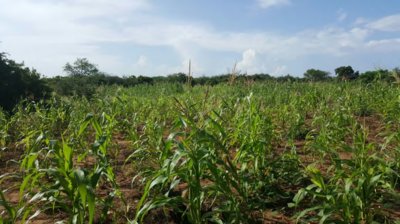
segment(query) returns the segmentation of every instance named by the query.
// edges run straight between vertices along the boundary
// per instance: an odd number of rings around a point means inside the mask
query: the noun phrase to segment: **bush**
[[[50,88],[46,86],[44,81],[40,78],[40,74],[34,69],[30,69],[25,67],[23,63],[17,63],[12,60],[7,58],[5,53],[0,53],[0,107],[9,112],[10,112],[19,101],[21,99],[36,100],[42,98],[50,92]]]

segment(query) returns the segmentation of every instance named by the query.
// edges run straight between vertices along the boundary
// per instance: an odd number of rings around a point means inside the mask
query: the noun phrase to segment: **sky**
[[[50,77],[63,74],[63,66],[68,62],[72,62],[79,58],[86,58],[108,74],[121,76],[136,75],[156,76],[188,71],[188,61],[192,61],[192,69],[194,77],[216,75],[229,72],[236,64],[239,71],[249,74],[266,73],[276,76],[290,74],[294,76],[302,76],[307,69],[314,68],[334,73],[334,69],[340,66],[349,65],[360,72],[378,69],[391,69],[400,65],[400,0],[394,0],[200,0],[26,0],[0,0],[0,52],[7,52],[10,58],[36,69],[44,76]]]

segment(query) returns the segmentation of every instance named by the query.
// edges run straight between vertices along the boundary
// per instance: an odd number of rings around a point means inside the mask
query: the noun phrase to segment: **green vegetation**
[[[351,66],[342,66],[335,69],[335,72],[338,78],[342,80],[353,80],[358,78],[359,74],[359,71],[355,72]]]
[[[79,58],[71,64],[67,62],[63,69],[66,76],[57,76],[50,78],[41,78],[39,73],[35,69],[31,69],[24,67],[23,63],[19,64],[12,60],[7,58],[5,53],[0,53],[0,74],[1,82],[0,107],[7,112],[11,112],[16,104],[22,100],[29,100],[38,101],[53,92],[58,95],[65,96],[83,96],[90,100],[93,97],[98,87],[116,85],[126,87],[132,87],[138,85],[145,84],[149,85],[167,83],[177,83],[181,84],[185,83],[192,86],[199,85],[208,85],[212,86],[220,84],[237,82],[249,84],[255,82],[266,81],[289,82],[325,82],[350,81],[361,82],[365,84],[383,81],[389,83],[400,83],[399,69],[395,67],[392,71],[380,69],[373,71],[367,71],[361,74],[357,71],[355,72],[351,66],[342,66],[335,69],[335,73],[336,77],[329,76],[329,72],[316,69],[309,69],[304,73],[303,78],[298,77],[294,77],[290,75],[275,77],[265,74],[251,74],[253,75],[241,74],[234,68],[230,74],[211,76],[192,77],[182,73],[171,74],[167,76],[146,77],[141,75],[137,76],[132,75],[128,76],[113,76],[105,73],[99,70],[98,66],[92,63],[87,58]]]
[[[308,69],[304,74],[304,78],[313,81],[320,81],[327,80],[329,77],[329,72],[324,71],[315,69]]]
[[[44,97],[49,92],[49,88],[45,85],[44,81],[40,79],[40,74],[36,70],[25,67],[23,63],[17,63],[12,60],[7,58],[5,53],[0,53],[0,108],[10,112],[20,99],[37,100]]]
[[[283,83],[270,81],[264,82],[227,84],[188,87],[185,83],[165,83],[143,84],[132,87],[105,86],[96,88],[91,99],[76,96],[66,97],[54,96],[46,101],[19,105],[12,116],[1,115],[1,134],[0,223],[12,223],[16,221],[39,220],[67,221],[73,223],[127,223],[157,223],[167,221],[181,223],[201,223],[296,222],[347,223],[395,223],[399,218],[396,212],[400,209],[399,199],[400,143],[399,121],[400,107],[400,89],[394,84],[379,82],[369,85],[355,82]]]
[[[115,83],[92,83],[87,81],[100,80],[111,80],[112,76],[103,75],[93,64],[86,72],[44,80],[37,75],[35,80],[48,83],[55,92],[46,99],[27,101],[18,103],[11,114],[0,110],[0,223],[24,223],[30,221],[46,222],[93,223],[318,223],[400,223],[400,217],[400,89],[397,82],[398,70],[388,71],[384,70],[362,74],[352,81],[348,78],[336,80],[323,71],[312,69],[306,71],[307,79],[288,77],[273,78],[266,75],[238,76],[232,81],[229,76],[194,78],[190,87],[183,73],[161,78],[138,77],[120,78]],[[69,66],[68,71],[75,71],[76,67],[90,63],[85,59]],[[88,92],[80,86],[85,80],[90,86]],[[67,82],[70,86],[63,91],[56,89]],[[8,62],[7,66],[22,67]],[[26,68],[28,74],[38,74]]]

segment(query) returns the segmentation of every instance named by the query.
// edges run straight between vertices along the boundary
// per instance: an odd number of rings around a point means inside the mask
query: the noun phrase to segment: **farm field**
[[[377,82],[367,85],[354,82],[284,82],[263,82],[242,84],[189,87],[181,84],[140,85],[130,88],[111,86],[98,88],[93,98],[55,96],[44,102],[26,102],[20,105],[12,115],[0,114],[0,223],[54,223],[60,221],[67,223],[400,223],[400,89],[398,85]]]

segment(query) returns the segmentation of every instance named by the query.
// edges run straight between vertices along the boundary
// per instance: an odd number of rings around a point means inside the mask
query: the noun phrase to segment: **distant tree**
[[[63,69],[65,73],[69,76],[86,76],[95,75],[99,74],[99,69],[98,71],[97,65],[91,63],[85,58],[78,58],[72,65],[69,63],[66,64]]]
[[[347,80],[352,80],[358,78],[359,74],[359,71],[355,72],[351,66],[342,66],[337,68],[336,67],[335,72],[336,74],[339,79],[344,81]]]
[[[132,76],[126,77],[124,79],[124,84],[122,84],[126,87],[134,86],[138,84],[138,82],[137,78],[133,75]]]
[[[252,77],[254,81],[262,81],[269,80],[273,80],[273,77],[268,74],[261,73],[259,74],[255,74],[250,77]]]
[[[89,99],[95,94],[96,89],[97,85],[94,80],[89,79],[92,77],[75,77],[69,76],[67,77],[57,76],[47,80],[47,81],[52,88],[57,94],[67,96],[77,95],[78,96],[83,96]]]
[[[392,76],[390,71],[389,70],[379,69],[380,70],[371,71],[367,71],[361,74],[358,79],[362,82],[365,83],[370,83],[378,81],[382,81],[391,82],[395,81],[395,78]]]
[[[67,77],[57,77],[50,81],[49,82],[53,88],[58,94],[63,95],[74,95],[83,96],[87,98],[92,98],[95,93],[98,86],[119,83],[122,79],[118,77],[112,77],[100,71],[95,64],[91,63],[88,59],[84,58],[77,58],[72,64],[68,63],[62,68],[67,75]]]
[[[168,82],[172,82],[185,83],[187,81],[188,77],[186,74],[182,73],[175,73],[167,76],[167,80]]]
[[[321,81],[325,80],[329,78],[329,72],[316,69],[309,69],[304,73],[304,77],[309,80],[314,81]]]
[[[137,78],[138,84],[153,84],[154,81],[153,80],[151,77],[141,76],[140,76]]]
[[[276,81],[281,82],[295,82],[301,80],[297,77],[294,77],[289,74],[288,74],[284,76],[280,76],[276,77]]]
[[[11,111],[21,98],[22,99],[37,100],[43,97],[50,92],[50,89],[40,77],[40,74],[34,69],[30,69],[25,67],[23,63],[17,63],[12,60],[7,58],[5,53],[0,53],[0,107],[7,111]]]

